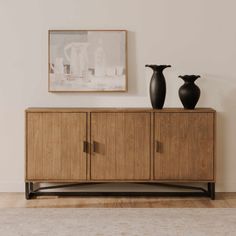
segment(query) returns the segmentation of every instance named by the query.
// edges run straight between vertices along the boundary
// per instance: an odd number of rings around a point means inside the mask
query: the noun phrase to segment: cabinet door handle
[[[92,152],[95,153],[96,153],[96,143],[97,142],[93,141],[92,146]]]
[[[155,150],[156,152],[160,152],[160,145],[159,141],[155,141]]]
[[[83,152],[87,153],[87,149],[88,150],[87,148],[88,147],[87,143],[88,145],[87,141],[83,141]]]

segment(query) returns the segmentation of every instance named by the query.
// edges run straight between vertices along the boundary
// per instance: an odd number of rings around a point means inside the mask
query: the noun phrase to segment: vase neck
[[[184,80],[185,84],[195,84],[195,80],[190,80],[192,81],[186,80]]]
[[[156,74],[163,74],[163,70],[153,70],[153,73]]]
[[[180,78],[184,80],[185,83],[194,83],[196,79],[197,81],[197,79],[201,77],[198,75],[185,75],[183,76],[179,76]]]

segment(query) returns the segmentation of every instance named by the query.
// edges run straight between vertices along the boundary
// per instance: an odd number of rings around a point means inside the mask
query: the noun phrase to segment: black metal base
[[[135,182],[135,184],[140,184],[160,186],[194,190],[195,191],[183,192],[80,192],[46,192],[42,190],[72,187],[85,185],[98,184],[105,184],[103,183],[80,183],[60,185],[55,186],[41,187],[34,190],[34,182],[25,182],[25,197],[27,200],[39,196],[87,196],[85,197],[92,196],[111,196],[116,197],[125,196],[129,197],[133,196],[138,197],[145,196],[149,197],[158,196],[163,196],[174,197],[178,196],[193,197],[210,197],[213,201],[215,198],[215,183],[211,182],[207,183],[207,189],[201,188],[202,187],[197,187],[182,185],[163,183],[151,183]]]

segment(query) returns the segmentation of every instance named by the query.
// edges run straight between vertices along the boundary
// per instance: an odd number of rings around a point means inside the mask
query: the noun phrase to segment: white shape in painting
[[[88,75],[88,55],[87,53],[88,43],[73,42],[64,47],[64,51],[66,59],[69,61],[70,65],[70,74],[76,77],[80,77],[84,79],[86,82]],[[69,53],[69,49],[70,51],[70,56]]]
[[[97,49],[96,49],[94,54],[95,58],[95,76],[98,77],[104,77],[106,73],[106,58],[105,51],[102,44],[103,44],[102,39],[99,40],[99,45]]]

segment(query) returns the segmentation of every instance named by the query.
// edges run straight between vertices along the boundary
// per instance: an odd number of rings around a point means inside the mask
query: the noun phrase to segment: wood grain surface
[[[171,181],[178,182],[215,182],[214,160],[215,138],[215,111],[210,108],[200,108],[193,110],[188,110],[180,108],[167,108],[160,110],[145,108],[28,108],[26,112],[26,180],[37,182],[97,182],[110,181],[119,182],[152,181],[167,182]],[[83,141],[87,141],[87,151],[83,150]]]
[[[214,113],[208,113],[194,114],[192,113],[155,113],[155,144],[156,146],[154,162],[154,178],[157,180],[161,179],[170,180],[175,180],[179,179],[184,180],[207,180],[211,181],[214,180]]]
[[[96,180],[146,180],[150,179],[150,137],[151,133],[150,128],[150,114],[146,113],[92,113],[91,118],[91,137],[93,148],[91,159],[91,179]]]
[[[59,180],[64,180],[68,179],[75,180],[86,180],[86,164],[87,154],[83,150],[83,142],[86,141],[86,113],[55,113],[51,114],[47,113],[27,113],[27,156],[26,160],[27,164],[26,178],[34,180],[40,179]]]
[[[42,208],[97,208],[236,208],[236,193],[217,193],[214,201],[207,198],[187,197],[189,198],[175,197],[110,197],[91,197],[87,198],[83,197],[45,197],[39,197],[36,199],[30,200],[25,200],[24,193],[0,193],[0,208]]]

